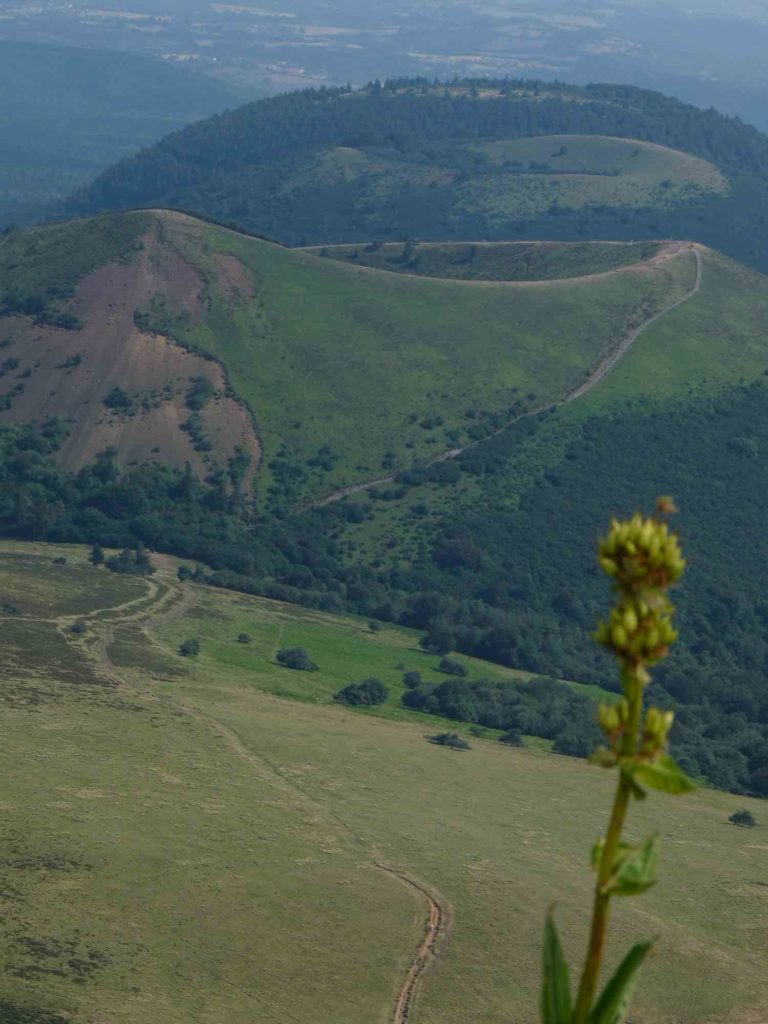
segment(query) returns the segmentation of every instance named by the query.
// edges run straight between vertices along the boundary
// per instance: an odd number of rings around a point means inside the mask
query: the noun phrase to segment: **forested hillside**
[[[111,168],[65,206],[69,215],[153,204],[174,206],[230,220],[292,244],[408,239],[613,239],[694,238],[755,266],[768,268],[768,245],[763,228],[768,191],[768,136],[713,110],[703,111],[657,93],[623,86],[570,87],[557,84],[478,80],[440,85],[417,80],[377,83],[355,93],[340,89],[293,93],[261,101],[193,125]]]
[[[681,702],[674,742],[688,769],[728,789],[768,794],[768,711],[762,678],[768,659],[768,619],[763,592],[763,539],[755,529],[768,498],[760,468],[768,447],[768,280],[709,250],[681,243],[626,246],[501,247],[480,257],[457,252],[470,279],[475,261],[514,280],[438,279],[441,268],[456,277],[456,247],[424,249],[430,275],[418,276],[422,247],[412,247],[396,273],[295,251],[176,214],[141,212],[7,234],[0,244],[1,528],[18,537],[150,546],[205,563],[209,581],[334,612],[346,610],[420,629],[431,651],[462,651],[536,674],[613,686],[613,672],[587,636],[605,595],[592,563],[594,529],[613,511],[651,503],[659,492],[676,493],[691,567],[681,599],[683,640],[659,677],[658,699]],[[589,742],[566,727],[576,719],[555,691],[556,715],[458,678],[441,689],[414,687],[409,703],[485,725],[536,732],[579,754]],[[225,444],[236,412],[246,432],[235,450]],[[364,251],[365,258],[401,259],[402,246]],[[124,376],[113,383],[103,376],[104,359]],[[156,417],[172,426],[154,442]]]

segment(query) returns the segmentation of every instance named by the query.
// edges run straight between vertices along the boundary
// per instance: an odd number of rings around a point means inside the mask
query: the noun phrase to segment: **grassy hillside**
[[[522,281],[518,247],[480,247],[489,270],[517,275],[514,281],[460,280],[390,272],[286,248],[178,214],[145,212],[9,234],[0,244],[4,309],[0,379],[0,527],[19,537],[147,546],[207,563],[220,584],[333,612],[347,610],[416,628],[434,645],[538,674],[615,686],[606,659],[585,637],[602,601],[590,554],[595,527],[612,511],[650,505],[660,492],[679,495],[692,567],[682,609],[688,636],[661,675],[661,700],[683,705],[674,744],[690,770],[731,791],[768,795],[768,713],[762,672],[768,661],[768,614],[763,598],[761,516],[768,497],[759,465],[768,446],[765,328],[768,290],[765,277],[701,247],[667,242],[650,249],[616,245],[533,246],[528,273],[572,273],[582,261],[586,275]],[[515,728],[519,713],[469,690],[457,698],[458,716]],[[435,273],[455,255],[451,248],[418,246],[408,260],[432,259]],[[538,731],[572,754],[584,748],[577,736],[539,724]],[[417,699],[443,708],[441,693],[427,687]],[[94,255],[80,264],[81,241],[91,239]]]
[[[542,282],[456,282],[382,273],[291,250],[177,214],[140,212],[17,232],[0,241],[0,297],[5,290],[7,371],[0,395],[6,397],[5,421],[19,422],[58,414],[77,423],[63,452],[67,466],[79,468],[111,443],[123,451],[125,460],[148,458],[198,469],[226,466],[233,432],[255,465],[263,447],[265,480],[277,477],[276,502],[322,495],[418,459],[434,458],[471,438],[472,417],[489,417],[500,426],[526,411],[547,407],[578,387],[633,328],[683,295],[693,280],[693,260],[685,248],[660,250],[626,247],[637,261],[616,272]],[[189,429],[189,387],[201,375],[209,379],[213,399],[204,409],[199,430]],[[584,272],[616,266],[614,246],[586,246]],[[229,387],[250,408],[259,440],[233,403]],[[581,272],[581,248],[562,257],[570,276]],[[127,393],[120,406],[102,404],[115,386]],[[223,377],[197,356],[197,351],[221,360]],[[192,355],[167,342],[168,336],[184,344]]]
[[[0,40],[0,228],[9,223],[27,223],[44,215],[58,201],[112,163],[156,141],[160,137],[196,119],[235,105],[245,98],[234,89],[196,73],[171,67],[165,62],[132,54]]]
[[[414,649],[414,634],[393,627],[372,634],[363,620],[342,619],[178,582],[168,562],[149,583],[87,566],[83,549],[4,544],[0,556],[0,590],[22,613],[0,621],[6,732],[0,866],[4,918],[0,1007],[8,1020],[84,1023],[102,1017],[132,1024],[232,1021],[307,1020],[327,1024],[392,1021],[394,1001],[426,922],[425,898],[377,865],[398,869],[431,892],[444,909],[445,934],[424,978],[413,1022],[536,1020],[540,930],[545,908],[556,898],[568,948],[577,950],[590,882],[585,855],[604,812],[609,780],[581,762],[474,737],[466,754],[438,749],[423,738],[441,723],[386,709],[383,717],[328,704],[331,689],[371,669],[394,680],[400,663],[433,673],[435,658]],[[633,1019],[642,1024],[706,1021],[716,1013],[737,1024],[768,999],[758,940],[766,926],[760,892],[762,804],[751,805],[761,826],[752,833],[727,825],[728,814],[749,801],[703,790],[689,798],[638,807],[632,830],[659,828],[663,838],[663,879],[638,911],[627,905],[617,915],[616,945],[639,933],[659,935],[661,950],[644,976]],[[274,664],[275,649],[287,643],[304,643],[321,666],[318,674],[295,673]],[[192,661],[176,655],[178,642],[193,636],[202,639],[202,653]],[[244,629],[254,636],[249,646],[235,640]],[[495,671],[468,658],[473,673]],[[83,634],[67,628],[84,621]]]
[[[169,205],[232,220],[289,244],[308,245],[412,239],[476,241],[692,238],[753,265],[768,268],[762,212],[767,190],[768,138],[740,122],[644,90],[610,85],[579,87],[558,83],[473,81],[438,84],[404,79],[351,92],[343,89],[303,92],[267,99],[193,125],[107,171],[64,205],[69,216],[145,205]]]

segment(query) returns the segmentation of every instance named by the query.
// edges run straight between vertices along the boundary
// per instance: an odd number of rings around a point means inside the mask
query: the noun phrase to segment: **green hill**
[[[194,120],[242,103],[244,96],[235,89],[189,70],[175,68],[160,60],[127,53],[38,44],[0,38],[0,229],[9,223],[26,223],[41,218],[66,196],[109,165],[155,142],[162,136]]]
[[[683,295],[694,279],[692,256],[674,245],[655,251],[621,246],[625,266],[616,269],[616,247],[595,245],[584,269],[592,273],[601,260],[615,272],[548,282],[505,283],[428,280],[375,272],[291,250],[176,214],[142,212],[14,233],[0,241],[0,290],[7,312],[20,312],[2,333],[7,370],[0,384],[1,418],[11,423],[55,416],[75,422],[63,452],[67,468],[79,468],[111,443],[123,452],[123,460],[148,459],[202,470],[226,466],[231,431],[256,464],[263,450],[262,495],[271,482],[273,505],[318,496],[416,460],[433,458],[471,438],[470,409],[502,425],[527,411],[546,407],[580,386],[634,327]],[[203,406],[199,430],[182,429],[189,418],[189,388],[200,375],[209,379],[212,401]],[[124,391],[123,407],[103,404],[114,386]],[[245,422],[234,398],[246,403],[253,423]],[[207,363],[198,353],[212,354],[223,366]],[[568,274],[578,273],[581,256],[574,257]]]
[[[768,283],[763,276],[701,246],[683,243],[476,247],[471,261],[461,246],[396,246],[399,274],[287,248],[179,214],[144,211],[10,233],[0,243],[0,484],[0,528],[17,536],[152,547],[206,563],[211,582],[332,612],[349,611],[419,629],[433,649],[454,650],[541,675],[615,687],[613,672],[586,635],[604,600],[590,555],[596,526],[612,512],[652,503],[658,493],[677,494],[692,565],[681,607],[685,638],[661,674],[659,700],[683,705],[673,743],[691,771],[733,791],[768,795],[768,714],[762,674],[768,659],[768,615],[763,594],[764,537],[754,528],[768,499],[760,466],[768,447],[766,323]],[[514,714],[471,686],[456,697],[426,685],[411,701],[485,726],[514,724]],[[537,731],[569,752],[585,752],[576,728],[552,733],[540,719]],[[513,280],[458,279],[433,275],[456,272],[457,252],[467,266]],[[390,260],[391,248],[361,245],[357,261]]]
[[[413,239],[445,240],[624,239],[690,238],[768,270],[762,209],[768,192],[768,138],[742,122],[641,89],[607,85],[580,87],[554,83],[483,80],[438,84],[402,79],[352,92],[342,89],[308,91],[266,99],[193,125],[109,169],[65,204],[65,214],[76,215],[139,206],[172,206],[234,221],[290,244],[307,245]]]
[[[310,1020],[315,1024],[393,1022],[395,1001],[427,928],[429,900],[439,909],[435,956],[429,953],[410,1021],[426,1024],[536,1019],[542,916],[554,899],[568,949],[579,949],[591,882],[585,851],[605,810],[609,781],[605,774],[578,761],[545,753],[529,739],[521,750],[498,743],[494,731],[468,736],[472,749],[461,754],[430,744],[424,736],[445,729],[445,721],[398,708],[403,667],[438,680],[437,658],[418,649],[416,634],[393,626],[373,633],[365,622],[177,581],[175,562],[162,558],[152,579],[125,578],[88,565],[84,548],[1,544],[0,593],[20,612],[0,618],[4,731],[0,872],[2,909],[0,1009],[4,1020],[36,1024],[81,1024],[103,1018],[134,1024],[201,1021]],[[766,926],[762,885],[764,805],[702,789],[689,797],[637,806],[632,819],[634,835],[658,828],[663,840],[662,878],[637,911],[630,902],[616,909],[616,948],[652,930],[660,946],[643,977],[633,1012],[638,1024],[723,1020],[734,1024],[760,1014],[768,995],[759,938]],[[333,690],[373,671],[391,686],[391,705],[364,711],[331,704]],[[303,644],[320,667],[316,673],[290,671],[275,662],[278,649]],[[752,832],[727,825],[728,816],[744,804],[752,809],[759,825]],[[505,675],[497,667],[466,658],[471,677]],[[177,647],[191,637],[202,643],[197,658],[180,658]]]

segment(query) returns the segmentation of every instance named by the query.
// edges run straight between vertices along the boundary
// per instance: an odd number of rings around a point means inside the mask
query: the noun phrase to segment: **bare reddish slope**
[[[97,453],[114,445],[123,464],[153,460],[179,467],[188,462],[199,475],[205,475],[217,466],[224,467],[238,446],[250,455],[255,469],[261,451],[247,407],[228,394],[224,372],[218,364],[185,350],[163,335],[143,333],[134,322],[134,312],[161,298],[173,315],[184,314],[194,322],[200,315],[204,283],[197,271],[174,249],[158,238],[155,227],[129,262],[115,261],[98,269],[80,281],[71,309],[84,322],[83,330],[69,331],[38,324],[22,317],[4,321],[3,335],[11,339],[0,353],[0,365],[16,359],[19,364],[0,379],[0,399],[23,383],[23,391],[14,395],[9,409],[0,412],[0,422],[23,422],[57,417],[69,421],[71,431],[60,452],[64,467],[73,471],[92,461]],[[211,443],[211,452],[197,452],[190,437],[181,427],[191,414],[184,401],[194,378],[207,377],[216,391],[200,414],[205,438]],[[135,408],[129,413],[105,407],[104,398],[117,385],[131,396]]]

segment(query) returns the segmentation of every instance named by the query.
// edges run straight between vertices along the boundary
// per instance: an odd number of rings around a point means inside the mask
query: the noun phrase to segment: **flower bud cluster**
[[[629,703],[623,698],[614,704],[601,703],[598,708],[598,722],[613,748],[625,730],[629,717]]]
[[[615,580],[618,589],[628,592],[663,590],[681,578],[685,564],[677,536],[669,530],[668,524],[653,518],[643,518],[638,512],[631,520],[620,522],[613,519],[608,535],[600,540],[598,548],[599,562],[605,572]]]
[[[651,760],[666,751],[668,742],[668,735],[674,720],[674,712],[670,710],[664,711],[651,706],[647,711],[642,733],[640,745],[640,755]]]
[[[662,594],[653,594],[646,597],[627,595],[611,612],[608,621],[599,623],[595,635],[596,641],[614,652],[617,658],[628,664],[644,663],[652,665],[667,655],[669,646],[679,635],[672,624],[673,607]]]
[[[625,697],[614,704],[600,704],[598,710],[598,721],[608,741],[608,747],[600,748],[592,758],[594,762],[606,767],[613,767],[619,760],[622,755],[622,746],[625,733],[630,726],[630,705]],[[666,751],[669,731],[674,721],[674,712],[651,707],[647,711],[641,734],[639,749],[633,758],[638,761],[653,761]]]

